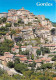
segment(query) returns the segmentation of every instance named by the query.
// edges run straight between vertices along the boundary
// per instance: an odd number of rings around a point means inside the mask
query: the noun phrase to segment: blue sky
[[[0,12],[8,12],[9,9],[21,9],[23,7],[31,12],[32,12],[36,15],[45,15],[45,17],[50,19],[50,21],[56,22],[55,13],[55,1],[53,0],[0,0]],[[47,3],[52,3],[54,5],[52,6],[37,6],[36,4],[37,2],[44,3],[49,2]]]

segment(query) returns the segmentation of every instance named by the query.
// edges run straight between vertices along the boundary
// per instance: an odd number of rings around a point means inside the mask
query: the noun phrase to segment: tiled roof
[[[13,57],[12,53],[11,55],[4,56],[0,56],[0,60],[6,60],[6,58],[13,58]]]
[[[15,51],[15,48],[12,48],[12,51]]]
[[[31,47],[34,48],[41,49],[39,48],[41,47],[33,46],[35,47]]]
[[[43,58],[35,60],[36,63],[39,63],[43,61],[50,62],[52,60],[49,58]]]
[[[21,46],[21,48],[26,48],[26,46]]]
[[[20,47],[16,45],[13,47],[18,48]]]
[[[56,77],[54,77],[53,80],[56,80]]]
[[[41,58],[41,60],[46,60],[46,58]]]
[[[51,46],[49,47],[53,46],[52,47],[56,46],[55,44],[46,44],[43,46]]]
[[[14,56],[18,57],[27,57],[25,55],[21,55],[18,54]]]
[[[41,59],[34,60],[36,61],[34,62],[38,63],[42,62]]]
[[[28,62],[32,62],[34,60],[28,60]]]
[[[4,54],[10,54],[10,52],[4,52]]]
[[[47,61],[45,62],[50,62],[52,60],[49,58],[45,60]]]
[[[27,58],[20,58],[20,61],[27,61]]]
[[[12,54],[10,55],[4,56],[7,58],[13,58],[13,55]]]

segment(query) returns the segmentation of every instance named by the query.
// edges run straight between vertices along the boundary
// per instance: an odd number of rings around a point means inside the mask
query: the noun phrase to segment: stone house
[[[51,58],[47,58],[43,57],[44,58],[40,58],[35,60],[36,64],[36,68],[41,66],[41,64],[42,62],[47,63],[51,63]]]
[[[9,61],[13,61],[14,57],[13,59],[14,55],[9,52],[5,52],[4,55],[5,56],[0,56],[0,63],[6,66]]]
[[[26,51],[26,46],[21,46],[21,50],[24,51]]]
[[[27,58],[26,55],[21,55],[18,54],[14,56],[17,57],[20,59],[20,62],[25,63],[27,62]]]
[[[8,11],[8,17],[7,21],[12,22],[10,21],[17,22],[20,17],[24,22],[26,24],[28,24],[28,22],[32,22],[34,18],[35,15],[32,13],[29,12],[31,11],[25,10],[23,7],[22,9],[16,10],[13,9],[9,10]]]
[[[33,62],[34,61],[30,59],[29,61],[28,59],[28,64],[32,64]]]
[[[33,47],[32,48],[32,54],[34,54],[34,59],[36,59],[37,54],[36,53],[37,49],[40,49],[40,47],[35,46]]]
[[[13,53],[19,53],[19,46],[15,45],[14,46],[11,50]]]
[[[5,13],[0,13],[0,18],[5,17],[7,17],[8,13],[4,12]]]
[[[14,53],[19,53],[19,46],[15,45],[13,46],[15,47],[10,50]],[[21,50],[24,51],[26,50],[26,46],[21,46]]]
[[[52,36],[52,40],[55,45],[56,42],[56,36]]]
[[[19,53],[19,49],[17,48],[13,48],[10,50],[14,53]]]
[[[4,36],[2,36],[4,35],[0,36],[0,42],[3,42],[4,40]]]
[[[20,58],[20,62],[23,63],[27,63],[27,58]]]
[[[35,16],[40,20],[44,20],[43,21],[45,20],[45,16],[43,15],[37,15],[39,16]]]
[[[56,45],[54,44],[45,44],[42,46],[50,49],[50,53],[51,52],[53,51],[53,53],[56,49]]]
[[[36,67],[36,68],[41,66],[42,61],[40,60],[42,59],[37,59],[36,61],[35,59]]]
[[[7,21],[10,22],[17,22],[18,21],[18,17],[16,13],[16,10],[12,9],[10,10],[8,10],[8,16]]]
[[[9,40],[12,40],[11,35],[10,37],[9,33],[6,33],[5,38]]]

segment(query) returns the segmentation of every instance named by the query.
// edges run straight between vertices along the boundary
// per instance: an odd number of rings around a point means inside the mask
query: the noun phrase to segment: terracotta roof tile
[[[15,51],[15,48],[12,48],[12,51]]]
[[[16,45],[13,47],[18,48],[20,47]]]
[[[38,63],[42,62],[41,59],[34,60],[36,61],[34,62]]]
[[[53,80],[56,80],[56,77],[54,77]]]
[[[21,46],[21,48],[26,48],[26,46]]]
[[[56,46],[55,44],[46,44],[43,46],[50,46],[51,47],[52,46]]]
[[[6,56],[0,56],[0,60],[6,60],[6,58],[13,58],[13,55],[8,55]]]
[[[6,54],[10,54],[10,52],[3,52]]]
[[[50,62],[52,60],[49,58],[45,60],[47,61],[45,62]]]
[[[33,46],[35,47],[31,47],[34,48],[41,49],[39,48],[41,47]]]
[[[27,57],[25,55],[21,55],[18,54],[14,56],[18,57]]]
[[[33,60],[28,60],[28,62],[33,62]]]
[[[45,61],[46,59],[47,58],[42,58],[40,59]]]
[[[20,58],[20,61],[27,61],[27,58]]]

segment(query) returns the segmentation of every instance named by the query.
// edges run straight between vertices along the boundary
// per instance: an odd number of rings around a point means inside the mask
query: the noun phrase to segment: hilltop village
[[[35,15],[29,11],[27,10],[25,10],[22,6],[22,9],[16,10],[14,9],[8,10],[8,13],[0,13],[0,63],[3,67],[4,66],[11,68],[14,68],[17,72],[21,72],[22,73],[20,70],[20,66],[19,65],[18,63],[22,63],[20,64],[22,68],[22,65],[25,70],[25,66],[23,65],[27,65],[27,67],[30,71],[32,69],[37,70],[41,69],[39,68],[44,69],[49,68],[50,70],[50,68],[55,70],[56,69],[56,65],[54,65],[56,62],[56,29],[53,25],[51,21],[43,15]],[[13,75],[14,73],[16,74],[18,74],[14,72],[13,74],[10,70],[9,72],[6,68],[6,70],[9,75]],[[18,65],[15,65],[15,68],[13,64],[14,64],[17,63]],[[54,71],[53,71],[54,73],[56,72]],[[47,65],[46,67],[44,66]],[[17,67],[19,66],[19,68]]]

